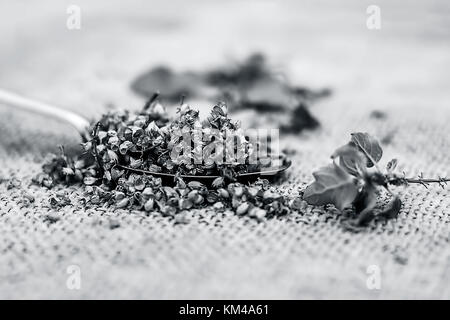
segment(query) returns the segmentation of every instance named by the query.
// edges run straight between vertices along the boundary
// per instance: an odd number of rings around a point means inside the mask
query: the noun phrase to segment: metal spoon
[[[88,120],[81,116],[68,110],[65,110],[49,104],[30,99],[8,91],[0,89],[0,103],[39,114],[49,116],[58,120],[61,120],[69,124],[77,130],[84,142],[90,140],[90,135],[88,129],[90,124]]]
[[[90,121],[81,116],[68,110],[65,110],[49,104],[30,99],[8,91],[0,89],[0,103],[43,115],[46,115],[65,122],[69,124],[77,130],[84,142],[88,141],[92,138],[89,132]],[[259,171],[255,172],[238,174],[237,180],[241,182],[255,180],[259,177],[267,178],[271,176],[274,177],[288,169],[292,163],[285,158],[281,166],[271,168],[267,168],[263,171]],[[160,177],[165,180],[174,179],[176,175],[168,173],[153,172],[146,170],[136,169],[120,165],[124,169],[135,173],[152,175],[156,177]],[[210,183],[219,176],[213,176],[181,175],[182,178],[188,180],[196,180]]]

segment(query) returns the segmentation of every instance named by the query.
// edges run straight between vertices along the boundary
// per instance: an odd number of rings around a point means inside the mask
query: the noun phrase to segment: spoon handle
[[[62,120],[66,122],[75,128],[81,136],[84,141],[88,141],[90,137],[88,129],[90,124],[88,120],[81,116],[77,114],[70,111],[59,108],[45,103],[30,99],[8,91],[0,89],[0,103],[36,113],[43,115],[47,115],[57,119]]]

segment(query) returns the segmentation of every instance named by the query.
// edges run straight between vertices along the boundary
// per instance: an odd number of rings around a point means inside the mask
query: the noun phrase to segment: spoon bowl
[[[68,110],[63,109],[56,106],[31,99],[22,96],[2,89],[0,89],[0,103],[25,110],[52,117],[56,119],[61,120],[69,124],[77,130],[83,142],[89,141],[91,138],[89,131],[90,121],[81,116]],[[255,181],[258,178],[262,177],[268,179],[272,179],[278,176],[289,168],[291,164],[289,160],[282,158],[282,163],[280,166],[264,168],[264,170],[254,172],[242,173],[237,175],[236,180],[243,183]],[[169,184],[174,182],[175,174],[155,172],[118,165],[122,169],[139,174],[150,175],[161,178],[164,182]],[[181,177],[187,181],[196,180],[208,185],[220,176],[214,175],[181,175]]]
[[[236,181],[243,183],[253,182],[259,178],[263,178],[265,179],[272,180],[277,177],[285,171],[290,167],[292,162],[285,158],[283,162],[280,166],[264,168],[264,170],[252,172],[244,173],[237,174]],[[136,169],[122,165],[118,165],[118,167],[133,173],[144,175],[151,175],[154,177],[162,178],[160,179],[167,184],[173,184],[175,180],[175,174],[159,172],[147,171],[149,170]],[[198,181],[203,183],[206,185],[211,185],[214,180],[220,176],[217,175],[180,175],[183,180],[187,182],[192,181]]]

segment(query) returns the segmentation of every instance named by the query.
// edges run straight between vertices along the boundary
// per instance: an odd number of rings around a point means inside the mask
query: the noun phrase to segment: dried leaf
[[[163,99],[167,99],[172,102],[179,102],[181,95],[187,95],[192,98],[196,95],[202,85],[202,79],[201,75],[192,72],[176,73],[167,67],[161,66],[153,69],[139,76],[131,85],[132,89],[139,94],[150,98],[157,90],[161,90],[161,96]]]
[[[299,103],[293,111],[291,117],[290,123],[281,127],[282,132],[291,133],[299,133],[306,129],[314,129],[320,126],[320,122],[312,115],[309,109],[305,103]]]
[[[372,161],[368,156],[370,156],[377,163],[382,157],[383,151],[378,141],[373,137],[367,133],[357,132],[359,133],[352,133],[351,143],[353,143],[368,157],[367,162],[367,167],[372,167],[375,165]]]
[[[400,211],[402,206],[402,202],[400,198],[397,196],[395,197],[394,197],[386,207],[379,215],[388,219],[396,218],[398,215]]]
[[[393,160],[389,161],[386,167],[387,171],[390,173],[391,173],[396,169],[398,162],[398,160],[396,159],[391,159]]]
[[[375,187],[369,185],[361,192],[358,198],[359,201],[355,201],[355,210],[359,215],[357,220],[357,224],[361,226],[366,225],[376,217],[373,210],[375,208],[377,201],[377,195]]]
[[[339,164],[351,174],[357,176],[360,172],[366,168],[366,157],[353,143],[349,143],[339,148],[332,154],[331,158],[334,159],[339,157]]]
[[[357,189],[355,178],[352,176],[345,170],[334,162],[333,164],[323,167],[318,171],[313,173],[315,180],[312,184],[307,187],[304,193],[303,197],[309,204],[314,205],[334,204],[337,208],[341,210],[349,206],[355,199],[358,194],[358,187]]]

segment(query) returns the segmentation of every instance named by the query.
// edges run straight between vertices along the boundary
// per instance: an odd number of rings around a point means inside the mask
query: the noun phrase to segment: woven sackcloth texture
[[[30,153],[11,154],[4,151],[1,155],[0,173],[4,177],[14,176],[22,180],[23,187],[6,190],[7,182],[0,185],[1,198],[0,251],[1,297],[60,298],[337,298],[347,297],[368,298],[449,298],[450,230],[450,204],[448,192],[437,187],[412,187],[398,190],[404,200],[404,206],[397,220],[374,223],[358,233],[347,232],[341,223],[349,218],[333,209],[313,208],[305,204],[301,213],[260,222],[228,214],[216,214],[207,210],[191,211],[187,225],[175,225],[173,220],[155,215],[146,216],[142,213],[108,209],[84,210],[80,204],[81,190],[76,187],[67,188],[73,204],[57,210],[51,209],[48,199],[55,191],[29,185],[30,179],[40,169]],[[435,176],[448,171],[450,142],[442,132],[449,132],[449,113],[437,113],[425,120],[426,114],[417,121],[417,115],[399,117],[391,113],[388,120],[369,119],[366,113],[358,115],[357,110],[318,109],[325,129],[299,137],[286,137],[283,143],[297,150],[288,178],[280,187],[286,194],[295,196],[310,178],[310,174],[320,161],[326,162],[333,147],[345,141],[350,129],[363,129],[377,133],[389,132],[389,128],[398,128],[384,153],[400,158],[401,169],[414,176],[423,169],[425,174]],[[82,289],[72,291],[66,288],[67,268],[70,264],[80,266],[82,274]],[[381,289],[372,291],[366,288],[367,269],[371,264],[380,267],[382,279]],[[30,206],[23,206],[22,188],[37,198]],[[2,136],[13,134],[12,126],[2,122]],[[333,122],[338,111],[343,119],[337,125]]]
[[[105,111],[108,104],[137,109],[145,102],[129,92],[129,84],[135,76],[150,66],[163,62],[182,70],[206,68],[224,62],[224,55],[244,57],[253,50],[262,50],[272,58],[274,68],[285,70],[293,81],[314,87],[331,86],[334,95],[313,106],[311,110],[321,123],[321,129],[296,136],[281,136],[282,147],[295,151],[291,156],[293,164],[279,188],[287,196],[295,197],[311,180],[313,170],[328,162],[335,148],[347,142],[352,131],[370,132],[381,140],[384,149],[383,166],[392,158],[399,159],[399,170],[410,176],[450,176],[450,109],[448,103],[449,82],[448,9],[443,1],[418,2],[405,10],[402,2],[378,1],[383,13],[383,29],[371,32],[365,25],[367,1],[349,1],[344,8],[333,1],[271,3],[267,1],[187,2],[128,2],[79,0],[83,15],[81,30],[68,31],[65,24],[67,1],[37,2],[26,7],[19,1],[3,1],[0,7],[5,14],[0,23],[2,41],[0,86],[38,99],[56,103],[92,118]],[[31,184],[32,177],[39,172],[45,154],[59,144],[74,145],[78,137],[67,125],[0,105],[0,298],[62,298],[235,299],[360,298],[450,298],[450,188],[414,186],[394,189],[405,203],[397,219],[386,222],[376,221],[358,232],[349,232],[343,225],[351,215],[351,210],[342,213],[333,208],[313,207],[303,203],[301,212],[260,222],[228,213],[218,214],[206,209],[189,212],[187,224],[175,224],[173,220],[158,215],[103,208],[85,210],[82,205],[83,191],[79,186],[61,187],[49,190]],[[275,122],[247,111],[232,115],[246,126],[271,126]],[[48,199],[59,190],[69,191],[71,205],[53,210]],[[81,289],[72,291],[67,283],[75,265],[81,272]],[[380,270],[381,288],[369,290],[367,271]],[[8,189],[11,177],[21,180],[21,186]],[[369,116],[374,109],[385,111],[386,118]],[[23,192],[31,193],[36,200],[27,206]],[[389,200],[384,194],[379,201],[379,207]]]

